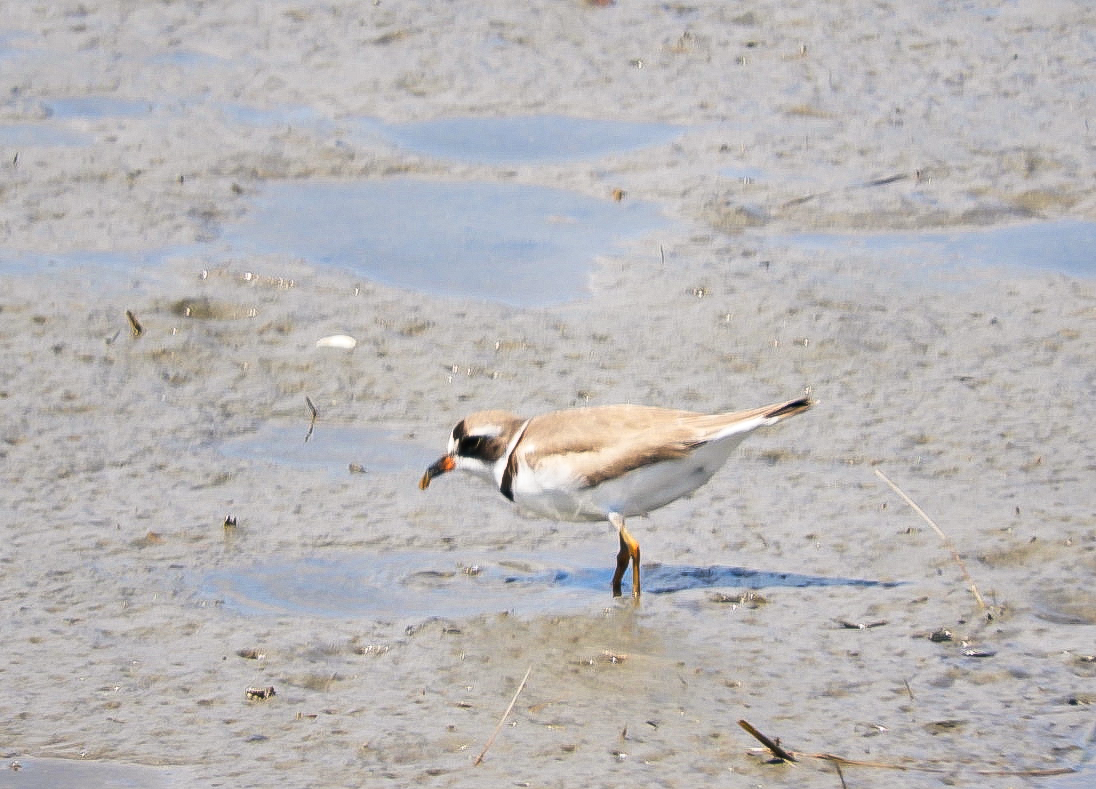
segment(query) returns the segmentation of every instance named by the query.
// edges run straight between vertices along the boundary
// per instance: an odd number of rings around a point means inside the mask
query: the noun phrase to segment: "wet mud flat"
[[[454,478],[420,493],[414,481],[469,402],[522,402],[534,409],[639,388],[646,402],[672,397],[706,410],[726,403],[721,380],[658,348],[637,363],[631,340],[615,338],[599,298],[545,313],[397,292],[338,274],[272,267],[276,274],[167,268],[143,282],[109,286],[110,275],[70,269],[60,284],[18,276],[0,314],[11,420],[5,427],[7,549],[3,589],[10,658],[3,668],[13,707],[5,725],[12,758],[59,758],[157,766],[164,781],[258,782],[288,775],[323,784],[363,775],[440,785],[502,780],[565,785],[574,777],[715,780],[737,773],[754,782],[832,785],[833,764],[806,759],[792,776],[767,761],[736,722],[743,718],[796,751],[943,771],[887,773],[898,785],[1015,783],[995,773],[1070,768],[1088,752],[1094,600],[1082,584],[1094,561],[1085,479],[1091,471],[1085,392],[1093,305],[1089,285],[1058,275],[931,282],[909,295],[850,294],[834,259],[832,282],[801,290],[797,266],[762,267],[749,258],[721,280],[697,271],[709,293],[648,287],[647,312],[701,327],[696,343],[726,343],[724,292],[768,293],[764,306],[739,323],[733,364],[757,383],[730,406],[778,396],[786,380],[810,381],[820,406],[798,425],[753,438],[701,493],[636,522],[650,591],[637,606],[607,594],[615,541],[605,528],[522,519],[494,492]],[[883,468],[947,532],[986,602],[983,611],[939,535],[872,473]],[[481,766],[470,766],[529,667],[527,685]],[[350,352],[314,344],[338,326],[359,339]],[[446,328],[470,317],[483,329],[473,342]],[[853,302],[868,331],[825,304]],[[529,397],[529,369],[556,387]],[[224,309],[187,314],[178,303],[199,300]],[[310,429],[318,458],[299,457]],[[270,687],[276,695],[249,699],[248,689]],[[134,337],[126,309],[144,329]]]
[[[1094,209],[1083,58],[1091,11],[1071,2],[1046,10],[786,6],[767,2],[742,11],[703,6],[476,8],[422,4],[371,7],[255,5],[195,9],[15,8],[0,38],[0,63],[21,82],[1,108],[0,426],[0,644],[0,786],[390,785],[693,785],[1077,787],[1092,783],[1096,541],[1092,508],[1096,311],[1091,249]],[[415,483],[458,419],[485,406],[524,412],[625,401],[707,410],[742,408],[796,395],[808,386],[819,405],[803,418],[749,440],[701,492],[629,525],[642,544],[648,592],[639,604],[608,596],[616,539],[607,526],[526,519],[476,481],[448,477],[421,493]],[[740,719],[794,753],[799,765],[778,764]],[[935,528],[875,472],[881,471],[935,523]]]

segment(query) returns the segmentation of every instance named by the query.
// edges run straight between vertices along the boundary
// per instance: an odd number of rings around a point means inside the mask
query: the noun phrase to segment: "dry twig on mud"
[[[487,751],[490,748],[509,714],[511,712],[518,697],[524,688],[532,669],[532,665],[530,665],[525,674],[507,708],[503,714],[483,749],[473,762],[473,766],[477,766],[482,762]]]
[[[905,493],[878,468],[873,472],[882,480],[931,526],[951,553],[953,560],[957,563],[968,583],[969,587],[981,610],[985,611],[987,606],[967,568],[952,542],[939,526]]]
[[[788,750],[782,747],[778,741],[766,736],[745,720],[738,720],[739,725],[762,743],[769,752],[779,760],[789,762],[796,762],[802,759],[814,759],[829,762],[835,766],[844,786],[844,777],[840,767],[861,767],[914,772],[937,773],[948,773],[964,771],[983,776],[1026,777],[1041,777],[1077,773],[1078,767],[1032,768],[1008,768],[974,767],[943,763],[916,763],[904,760],[900,762],[871,761],[852,759],[829,753],[805,753]]]

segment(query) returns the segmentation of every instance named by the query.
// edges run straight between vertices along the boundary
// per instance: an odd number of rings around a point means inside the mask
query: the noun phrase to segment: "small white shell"
[[[352,349],[356,347],[357,343],[356,339],[347,335],[330,335],[317,340],[316,345],[317,348],[327,348]]]

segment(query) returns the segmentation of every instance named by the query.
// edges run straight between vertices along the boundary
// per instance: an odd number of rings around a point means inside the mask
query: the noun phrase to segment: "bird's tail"
[[[783,403],[765,407],[763,415],[766,424],[774,424],[788,417],[804,412],[813,406],[814,402],[808,395]]]
[[[698,421],[706,426],[711,431],[702,439],[701,443],[714,440],[719,441],[738,435],[742,437],[759,428],[773,425],[787,418],[805,411],[814,404],[808,395],[785,402],[771,404],[743,411],[699,417]]]

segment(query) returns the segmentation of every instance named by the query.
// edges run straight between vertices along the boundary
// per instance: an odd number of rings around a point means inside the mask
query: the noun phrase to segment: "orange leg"
[[[612,581],[612,594],[615,598],[621,596],[622,592],[621,586],[622,578],[630,560],[630,554],[622,535],[620,538],[620,550],[617,556],[617,566]]]
[[[617,557],[617,564],[612,581],[612,593],[615,598],[622,595],[622,578],[630,562],[632,567],[632,597],[638,599],[641,591],[640,578],[640,548],[638,543],[627,530],[623,518],[615,513],[609,515],[610,522],[618,529],[619,535],[620,547]]]

